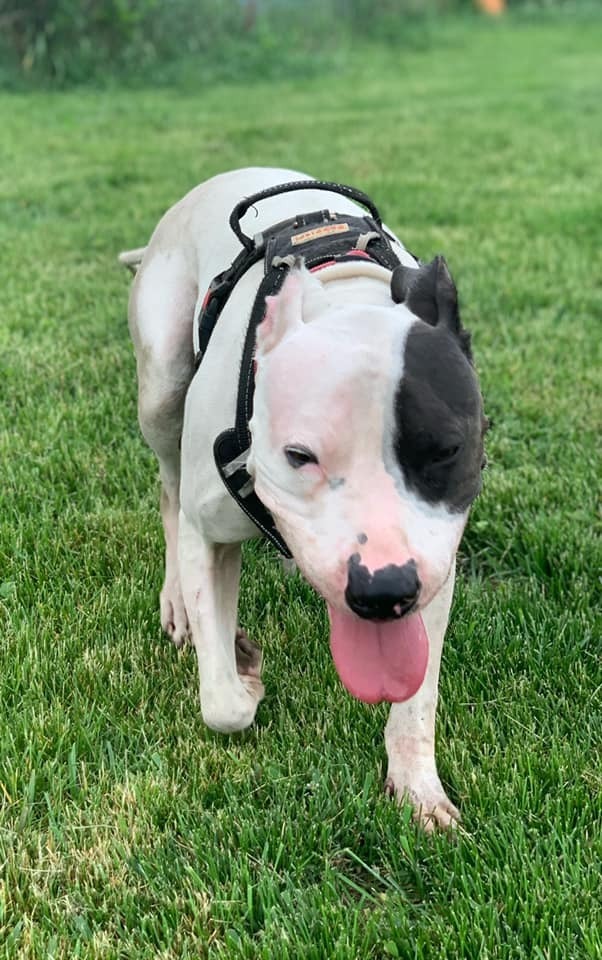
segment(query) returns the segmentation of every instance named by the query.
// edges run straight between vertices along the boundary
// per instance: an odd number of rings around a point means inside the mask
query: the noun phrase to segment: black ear
[[[456,332],[459,328],[457,291],[444,257],[439,255],[430,262],[415,269],[400,265],[394,269],[391,280],[391,291],[393,300],[398,303],[404,303],[419,318],[433,326],[443,323]]]
[[[391,278],[391,292],[392,298],[395,303],[401,303],[405,302],[408,296],[409,290],[420,273],[422,266],[415,268],[411,268],[402,264],[400,264],[394,268]]]
[[[391,295],[395,303],[403,303],[420,319],[432,326],[443,325],[460,338],[462,349],[470,357],[470,335],[462,329],[459,315],[457,291],[444,257],[438,254],[429,264],[421,264],[419,268],[414,269],[399,264],[393,271],[391,281]]]

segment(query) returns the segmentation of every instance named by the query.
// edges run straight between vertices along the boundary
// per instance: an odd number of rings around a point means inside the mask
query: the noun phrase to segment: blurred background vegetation
[[[64,87],[85,83],[102,84],[113,81],[168,83],[178,78],[240,80],[254,75],[271,76],[278,72],[301,75],[314,72],[358,39],[414,46],[423,45],[441,18],[459,14],[475,15],[475,7],[485,0],[0,0],[0,83],[6,87],[41,86]],[[546,10],[565,15],[593,9],[601,0],[505,0],[510,11],[527,17]]]

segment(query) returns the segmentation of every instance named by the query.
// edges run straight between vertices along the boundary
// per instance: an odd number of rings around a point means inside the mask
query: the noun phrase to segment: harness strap
[[[292,555],[286,543],[276,528],[271,514],[256,494],[246,467],[251,445],[251,437],[248,425],[252,417],[255,382],[255,376],[253,359],[257,327],[264,317],[266,296],[274,295],[280,290],[288,271],[288,265],[282,264],[265,275],[258,289],[247,330],[242,356],[237,401],[235,426],[218,435],[214,443],[214,458],[219,473],[228,490],[244,513],[257,525],[264,535],[279,551],[284,557],[291,559]]]
[[[198,348],[195,358],[195,372],[198,367],[207,348],[212,333],[217,322],[218,318],[238,281],[255,263],[262,259],[264,253],[263,249],[255,248],[251,250],[244,248],[238,255],[231,266],[213,278],[204,298],[198,322]]]

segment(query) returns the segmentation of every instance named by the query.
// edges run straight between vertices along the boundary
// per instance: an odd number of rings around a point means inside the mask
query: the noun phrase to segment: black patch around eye
[[[395,399],[395,426],[394,451],[408,488],[430,504],[442,503],[455,512],[464,512],[478,494],[481,486],[481,464],[483,457],[483,426],[482,403],[474,370],[455,339],[445,330],[417,322],[411,329],[405,343],[403,373]]]
[[[291,445],[284,448],[284,453],[289,464],[294,469],[299,469],[305,465],[318,463],[318,458],[312,451],[302,445],[296,446]]]
[[[429,463],[432,465],[438,465],[451,464],[456,458],[461,449],[459,443],[445,448],[433,451],[428,455]]]

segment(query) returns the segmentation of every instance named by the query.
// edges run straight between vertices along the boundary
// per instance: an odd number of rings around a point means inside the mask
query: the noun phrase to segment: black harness
[[[228,491],[247,515],[285,557],[291,557],[290,551],[276,528],[271,514],[255,493],[252,479],[245,468],[251,444],[249,422],[252,416],[255,381],[253,360],[257,326],[265,316],[265,298],[279,291],[291,266],[301,257],[310,271],[334,263],[367,259],[392,271],[400,262],[391,245],[391,239],[384,229],[377,208],[366,195],[349,186],[321,181],[304,180],[278,185],[244,199],[235,207],[230,217],[230,226],[243,245],[243,249],[230,266],[212,280],[202,305],[198,320],[198,349],[195,359],[195,369],[200,365],[217,321],[237,282],[254,264],[263,259],[265,264],[264,275],[257,292],[251,312],[244,345],[239,380],[235,425],[218,436],[214,444],[214,457],[218,471]],[[370,215],[355,216],[323,210],[301,214],[273,225],[251,239],[242,232],[239,219],[258,201],[287,192],[307,189],[335,192],[358,202],[370,211]]]

